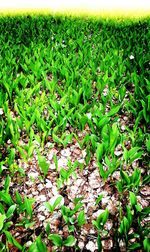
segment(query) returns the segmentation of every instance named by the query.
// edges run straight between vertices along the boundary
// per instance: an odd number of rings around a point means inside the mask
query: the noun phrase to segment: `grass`
[[[89,241],[96,242],[98,251],[129,251],[150,251],[149,227],[148,218],[150,211],[148,204],[148,196],[141,193],[147,189],[150,181],[149,170],[150,146],[150,83],[149,78],[150,68],[149,55],[150,45],[149,40],[150,22],[149,18],[140,20],[116,20],[77,18],[61,16],[45,16],[23,15],[25,16],[0,17],[0,76],[0,175],[0,239],[0,251],[82,251],[83,247],[87,252]],[[85,201],[86,192],[82,191],[82,195],[75,195],[73,199],[68,197],[69,193],[79,180],[90,184],[93,171],[99,173],[99,178],[93,178],[93,183],[99,183],[94,200],[92,214],[90,219],[87,212],[88,197]],[[43,222],[38,220],[36,207],[41,204],[31,192],[31,187],[36,188],[40,183],[45,195],[55,187],[58,193],[53,202],[44,199],[43,207],[45,206],[44,214],[47,207],[49,219],[58,214],[54,230],[52,218],[48,222],[45,216]],[[111,188],[110,197],[117,199],[115,214],[110,208],[108,202],[104,205],[105,196],[104,192]],[[82,232],[88,224],[94,232],[90,238]],[[61,155],[66,155],[67,164],[60,164]],[[106,227],[109,222],[113,223],[110,230]],[[81,238],[85,243],[81,250],[80,243]],[[108,250],[106,244],[110,240],[112,244]],[[98,216],[94,218],[95,211],[101,211]],[[48,157],[49,150],[52,154],[51,160]],[[51,181],[51,189],[46,189]],[[72,151],[77,153],[76,157],[72,155]],[[30,187],[25,187],[27,181]]]

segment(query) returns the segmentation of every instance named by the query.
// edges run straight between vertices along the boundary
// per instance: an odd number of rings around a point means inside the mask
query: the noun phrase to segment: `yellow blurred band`
[[[24,15],[24,14],[47,15],[49,14],[54,15],[77,16],[76,17],[80,16],[85,17],[85,16],[97,18],[125,18],[134,19],[145,18],[150,17],[150,0],[120,0],[122,1],[114,0],[72,0],[68,1],[62,0],[21,0],[23,1],[17,0],[0,0],[0,15]]]

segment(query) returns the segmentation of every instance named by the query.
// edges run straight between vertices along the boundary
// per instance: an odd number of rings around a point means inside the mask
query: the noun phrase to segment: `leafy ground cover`
[[[25,15],[27,16],[0,17],[0,166],[0,251],[26,251],[30,252],[67,251],[150,251],[149,223],[150,177],[149,171],[150,145],[150,83],[149,79],[150,67],[149,55],[150,47],[150,19],[138,21],[102,20],[96,19]]]

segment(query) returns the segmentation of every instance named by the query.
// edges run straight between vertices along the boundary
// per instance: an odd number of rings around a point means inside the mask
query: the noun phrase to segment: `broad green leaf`
[[[100,128],[107,124],[108,124],[109,120],[110,120],[109,117],[108,117],[104,115],[102,118],[102,120],[101,118],[99,122],[98,123],[98,127]]]
[[[75,237],[71,235],[69,236],[68,236],[66,240],[63,241],[63,245],[66,246],[70,247],[75,245],[76,241]]]
[[[39,166],[44,174],[44,176],[46,176],[48,172],[49,168],[49,165],[46,161],[45,157],[44,157],[39,154],[38,157],[38,162]]]
[[[128,219],[127,219],[125,216],[121,222],[119,230],[121,234],[127,234],[129,230],[130,227]]]
[[[0,230],[2,230],[4,224],[5,218],[6,220],[6,215],[4,214],[0,214]]]
[[[129,250],[135,250],[141,247],[141,244],[136,242],[136,243],[133,244],[128,247]]]
[[[141,157],[143,153],[143,151],[137,152],[141,149],[138,147],[134,147],[132,148],[128,151],[128,155],[130,160],[130,164],[135,160],[141,158]]]
[[[127,219],[129,223],[129,226],[131,226],[132,220],[132,213],[130,208],[129,207],[129,206],[126,207],[127,211]]]
[[[35,222],[29,222],[31,223],[26,223],[25,226],[26,229],[31,228],[34,226]]]
[[[7,221],[7,223],[6,221],[4,225],[5,231],[9,229],[9,228],[13,226],[13,222],[11,221]]]
[[[119,131],[117,127],[117,125],[115,122],[112,126],[111,131],[110,129],[110,134],[109,138],[110,136],[110,140],[109,147],[111,152],[113,155],[114,150],[118,140],[119,135]]]
[[[98,138],[95,134],[91,134],[89,138],[91,142],[92,146],[92,153],[95,153],[96,148],[97,144]]]
[[[98,196],[96,200],[95,205],[98,205],[101,200],[102,200],[103,196],[103,194],[102,194]]]
[[[127,164],[129,157],[128,150],[125,148],[124,147],[123,157],[126,163]]]
[[[54,142],[58,143],[59,144],[63,144],[63,142],[57,135],[53,133],[52,135]]]
[[[7,238],[8,242],[9,243],[13,245],[18,248],[18,249],[22,251],[22,247],[17,241],[11,234],[10,232],[6,231],[4,231],[5,234]]]
[[[10,216],[11,218],[16,208],[16,205],[12,205],[12,207],[11,205],[7,211],[6,216],[9,220]]]
[[[53,242],[55,246],[61,247],[63,244],[62,237],[61,239],[60,235],[55,234],[51,234],[48,236],[49,237],[47,238]]]
[[[109,175],[108,172],[105,171],[102,164],[98,162],[99,172],[101,177],[105,180],[106,180]]]
[[[86,116],[81,116],[80,121],[82,128],[83,131],[86,123],[87,123],[88,119]]]
[[[135,169],[131,177],[132,182],[135,186],[139,186],[140,183],[141,173],[140,169],[135,168]]]
[[[88,165],[90,161],[91,157],[91,153],[89,147],[87,147],[86,150],[86,155],[85,159],[86,165]]]
[[[4,202],[8,205],[11,206],[13,203],[12,199],[9,193],[7,193],[3,191],[3,193],[1,190],[0,195],[0,200]]]
[[[115,115],[117,112],[118,114],[118,112],[120,109],[120,105],[116,106],[113,106],[115,107],[111,108],[107,115],[108,116],[110,117],[111,116]]]
[[[49,212],[53,212],[54,210],[53,206],[48,202],[44,202],[44,205]]]
[[[19,151],[23,159],[26,160],[27,159],[27,155],[25,150],[23,150],[25,149],[19,146],[17,148]]]
[[[85,214],[83,209],[79,214],[77,218],[78,227],[79,226],[83,226],[81,225],[85,224],[86,220],[85,219]]]
[[[62,196],[59,196],[55,201],[53,205],[53,206],[55,210],[56,206],[58,206],[62,200]]]
[[[150,207],[146,207],[142,209],[140,213],[141,215],[145,216],[150,214]]]
[[[23,204],[22,203],[22,199],[20,194],[17,190],[16,192],[16,203],[19,205]]]
[[[12,135],[13,138],[15,135],[14,127],[12,123],[11,123],[9,127],[10,129],[10,131]]]
[[[33,145],[31,145],[28,150],[28,157],[31,157],[33,153],[35,146]]]
[[[100,144],[100,142],[97,146],[96,155],[98,161],[99,163],[102,159],[103,153],[104,152],[103,143]]]
[[[121,193],[123,192],[123,186],[121,181],[118,181],[116,185],[117,187],[118,192]]]
[[[59,111],[59,108],[60,106],[57,101],[55,101],[51,99],[50,98],[50,103],[54,110]]]
[[[105,144],[106,148],[108,143],[109,145],[109,128],[107,124],[102,128],[101,135],[102,139]]]
[[[5,214],[5,208],[3,207],[5,207],[1,202],[0,205],[0,214]]]
[[[145,183],[145,185],[150,183],[150,173],[149,175],[145,175],[143,178],[143,184],[142,182],[143,186]]]
[[[109,214],[108,208],[107,210],[106,208],[105,212],[100,215],[101,216],[99,220],[101,219],[103,225],[105,225],[105,224],[107,221]]]
[[[146,252],[150,252],[150,238],[145,238],[143,242],[144,248]]]
[[[119,89],[119,94],[121,102],[122,101],[126,93],[126,89],[125,86],[123,86]]]
[[[27,213],[30,217],[31,218],[32,218],[33,210],[32,209],[32,205],[34,201],[34,199],[29,199],[26,197],[25,196],[24,202],[24,206]]]
[[[150,152],[150,133],[148,136],[148,139],[146,143],[147,151]]]
[[[138,203],[137,205],[136,203],[135,208],[138,213],[139,214],[140,214],[142,209],[140,205]]]
[[[95,226],[99,231],[99,225],[98,227],[97,221],[93,220],[92,221],[93,226]]]
[[[37,248],[39,252],[47,252],[48,251],[46,247],[45,243],[43,243],[40,236],[36,239],[36,242]]]
[[[131,206],[133,207],[137,204],[137,200],[135,194],[134,193],[130,191],[129,193]]]
[[[28,250],[28,252],[41,252],[39,251],[38,250],[36,243],[35,241],[34,243],[32,243]]]
[[[121,169],[120,172],[120,176],[121,174],[122,179],[126,185],[130,185],[130,179],[127,173]]]
[[[61,177],[65,180],[67,180],[69,173],[68,175],[68,171],[63,168],[61,168],[60,173]]]
[[[49,222],[46,226],[46,227],[45,229],[48,236],[50,233],[50,226]]]
[[[5,180],[4,187],[6,193],[9,193],[9,188],[11,180],[10,176],[7,176]]]
[[[13,147],[10,152],[8,162],[9,166],[12,165],[13,161],[14,163],[15,155],[15,150]],[[10,178],[8,178],[8,183],[10,183]]]
[[[96,220],[98,229],[100,229],[104,226],[107,221],[109,214],[109,212],[107,208],[103,213],[98,216]]]

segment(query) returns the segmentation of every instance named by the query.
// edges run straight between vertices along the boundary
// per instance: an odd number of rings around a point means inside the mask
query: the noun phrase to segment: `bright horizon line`
[[[39,8],[46,9],[50,9],[54,11],[67,10],[72,9],[91,10],[95,10],[97,11],[102,9],[109,10],[116,9],[123,10],[127,9],[128,10],[135,10],[139,9],[144,10],[150,10],[150,0],[127,0],[123,1],[115,0],[92,0],[94,1],[88,0],[74,0],[67,2],[69,1],[61,0],[22,0],[24,1],[16,0],[0,0],[0,9],[12,9],[10,8],[19,9],[28,9],[26,8],[32,9]]]
[[[82,14],[86,13],[103,16],[104,15],[116,16],[118,15],[129,16],[133,16],[137,17],[141,16],[146,15],[150,16],[150,0],[126,0],[124,1],[114,0],[70,0],[69,2],[64,0],[21,0],[23,1],[17,0],[0,0],[0,13],[13,13],[11,14],[18,12],[38,12],[43,13],[41,12],[54,13],[62,13]]]

